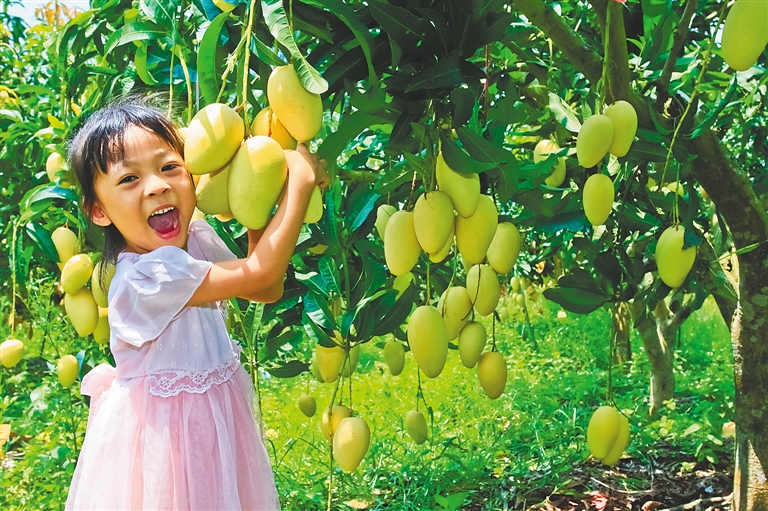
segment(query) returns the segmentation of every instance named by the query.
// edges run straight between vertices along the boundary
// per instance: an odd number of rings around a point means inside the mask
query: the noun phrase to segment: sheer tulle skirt
[[[99,365],[83,381],[82,392],[92,396],[91,409],[86,436],[72,481],[66,509],[81,510],[272,510],[280,508],[269,459],[253,417],[252,401],[253,389],[247,373],[241,366],[230,379],[199,394],[185,392],[166,398],[150,395],[148,378],[120,381],[114,379],[114,368]]]

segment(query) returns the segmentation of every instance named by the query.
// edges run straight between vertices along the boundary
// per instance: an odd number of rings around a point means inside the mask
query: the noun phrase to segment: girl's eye
[[[162,167],[162,171],[168,171],[173,170],[179,167],[179,165],[175,163],[169,163]]]
[[[131,182],[138,178],[135,177],[137,176],[128,175],[130,176],[126,176],[119,181],[119,185],[120,184]]]

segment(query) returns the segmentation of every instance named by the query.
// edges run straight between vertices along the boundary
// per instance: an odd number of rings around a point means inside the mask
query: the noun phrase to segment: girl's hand
[[[294,152],[295,157],[300,155],[304,162],[299,162],[298,159],[294,159],[293,169],[289,158],[289,175],[294,172],[305,173],[308,169],[312,174],[314,185],[324,189],[329,185],[329,177],[327,173],[327,161],[323,159],[319,159],[316,153],[310,152],[306,145],[301,143]],[[300,170],[298,167],[302,167]]]

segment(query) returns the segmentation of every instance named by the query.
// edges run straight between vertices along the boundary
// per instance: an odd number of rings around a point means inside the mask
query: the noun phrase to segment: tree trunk
[[[641,337],[645,351],[649,359],[651,369],[650,382],[650,414],[655,416],[664,405],[664,401],[674,399],[675,381],[673,369],[674,353],[674,332],[664,325],[669,317],[669,312],[664,302],[660,301],[652,315],[648,317],[636,326]],[[633,316],[637,317],[644,307],[644,303],[633,302]]]
[[[615,350],[613,354],[613,363],[621,365],[631,360],[630,328],[631,318],[629,306],[627,302],[620,302],[612,304],[612,321]]]

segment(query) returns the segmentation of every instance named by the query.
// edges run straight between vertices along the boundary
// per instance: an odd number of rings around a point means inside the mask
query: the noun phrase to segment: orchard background
[[[768,290],[766,196],[768,58],[763,50],[752,67],[737,73],[723,61],[719,38],[729,5],[719,1],[609,0],[546,2],[539,0],[239,1],[233,7],[208,0],[93,0],[89,11],[72,11],[52,2],[39,11],[40,24],[30,27],[6,13],[10,1],[2,0],[0,12],[0,136],[2,337],[22,340],[27,352],[19,365],[1,369],[2,509],[62,509],[85,429],[89,406],[76,385],[64,389],[56,377],[56,362],[66,353],[77,356],[80,376],[110,357],[108,347],[77,335],[64,313],[52,230],[65,224],[78,234],[83,252],[96,252],[100,239],[79,210],[77,186],[65,168],[48,176],[45,160],[55,151],[65,155],[68,136],[106,99],[128,93],[162,92],[172,100],[170,113],[181,127],[204,105],[220,101],[236,108],[247,122],[268,104],[264,90],[272,67],[293,63],[306,90],[323,95],[324,123],[312,146],[331,163],[333,183],[325,194],[323,220],[307,226],[296,249],[282,299],[266,306],[231,300],[231,335],[244,345],[244,362],[259,390],[268,447],[284,509],[504,509],[667,508],[698,500],[701,507],[768,510]],[[524,244],[512,273],[500,277],[503,295],[495,312],[482,319],[494,348],[504,356],[509,374],[503,395],[494,401],[485,397],[474,369],[463,368],[453,342],[442,375],[426,379],[408,352],[403,373],[392,377],[381,353],[387,339],[406,344],[405,323],[413,307],[435,302],[451,281],[464,281],[466,270],[455,248],[442,263],[431,263],[424,253],[413,270],[413,283],[399,295],[385,264],[383,242],[374,226],[377,208],[385,203],[406,210],[432,185],[439,153],[454,170],[479,175],[482,192],[493,198],[502,220],[516,224]],[[606,158],[587,170],[576,161],[576,138],[584,120],[619,99],[631,102],[640,120],[636,138],[627,156]],[[369,422],[372,442],[361,465],[349,475],[332,463],[318,416],[334,397]],[[630,418],[631,442],[623,459],[610,470],[589,457],[584,435],[593,410],[612,403]],[[660,233],[675,221],[686,228],[685,246],[696,246],[696,260],[683,285],[672,290],[659,279],[653,252]],[[338,333],[346,347],[361,345],[358,369],[340,385],[318,383],[309,365],[316,344],[329,346]],[[597,171],[611,176],[617,197],[605,226],[593,227],[585,218],[581,193],[587,177]],[[545,184],[559,158],[533,162],[533,147],[544,137],[558,143],[566,160],[566,180],[556,188]],[[248,237],[237,221],[208,220],[235,253],[244,253]],[[404,415],[416,407],[427,415],[429,440],[417,446],[405,432]],[[302,393],[315,395],[319,413],[307,419],[295,404]]]

